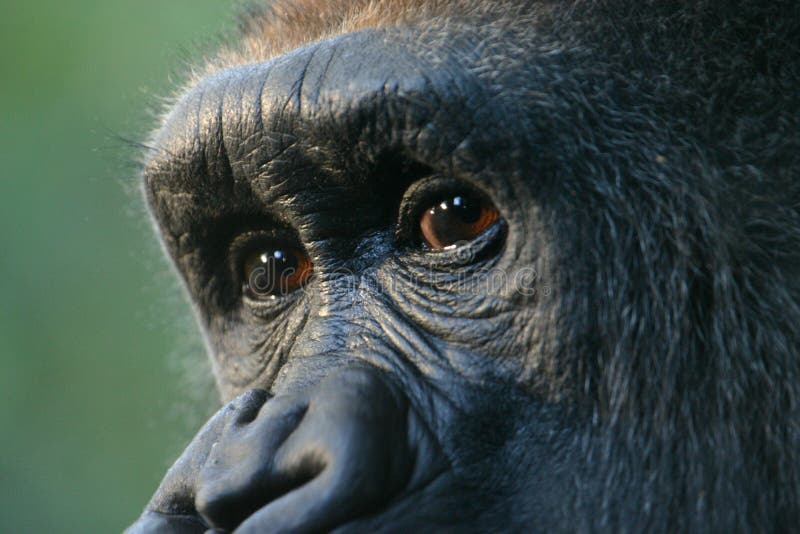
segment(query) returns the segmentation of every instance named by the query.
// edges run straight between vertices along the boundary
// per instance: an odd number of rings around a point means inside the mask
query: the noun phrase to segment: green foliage
[[[209,380],[183,380],[186,370],[203,377],[206,368],[205,357],[177,281],[164,260],[143,211],[136,186],[138,150],[125,140],[141,140],[152,125],[159,100],[171,92],[169,79],[178,80],[184,60],[196,56],[230,26],[230,0],[29,1],[0,1],[0,315],[0,532],[116,532],[135,519],[167,467],[212,408],[213,393]]]

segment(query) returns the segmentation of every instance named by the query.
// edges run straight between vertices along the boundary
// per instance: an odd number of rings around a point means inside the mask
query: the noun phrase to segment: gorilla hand
[[[259,390],[251,390],[241,395],[219,410],[201,429],[182,454],[169,470],[139,520],[126,530],[126,534],[135,534],[149,532],[163,532],[184,533],[203,532],[208,528],[196,512],[194,503],[197,487],[197,476],[208,458],[209,453],[226,429],[234,428],[253,418],[267,398],[266,392]]]
[[[316,386],[299,394],[281,395],[267,401],[267,394],[260,390],[252,390],[240,396],[217,413],[203,428],[170,470],[141,518],[127,532],[203,532],[208,528],[241,532],[298,532],[327,530],[378,508],[404,490],[412,490],[429,480],[439,470],[431,464],[439,461],[430,438],[399,389],[372,369],[351,368],[334,373]]]

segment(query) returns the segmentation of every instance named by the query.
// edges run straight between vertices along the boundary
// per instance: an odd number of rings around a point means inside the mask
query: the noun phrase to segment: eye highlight
[[[419,229],[422,242],[432,250],[442,250],[455,247],[460,242],[472,240],[481,234],[499,219],[499,211],[487,200],[471,194],[456,194],[445,198],[424,211],[419,218]]]
[[[274,299],[288,294],[303,286],[307,281],[312,273],[313,267],[309,257],[304,251],[291,247],[264,245],[246,255],[242,264],[243,293],[254,300]]]

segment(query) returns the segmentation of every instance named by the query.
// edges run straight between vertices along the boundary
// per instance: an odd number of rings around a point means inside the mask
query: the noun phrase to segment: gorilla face
[[[800,247],[797,101],[790,80],[798,81],[797,58],[785,36],[800,17],[776,19],[778,11],[748,7],[635,5],[444,2],[412,15],[405,1],[394,23],[368,24],[335,36],[310,35],[306,44],[270,58],[240,57],[191,84],[162,122],[145,163],[145,192],[167,248],[183,278],[207,337],[220,390],[229,403],[205,426],[171,470],[133,531],[218,529],[238,532],[459,530],[722,530],[797,524],[800,480],[798,457],[798,274]],[[688,46],[674,37],[685,30],[695,39]],[[358,4],[344,14],[357,20]]]

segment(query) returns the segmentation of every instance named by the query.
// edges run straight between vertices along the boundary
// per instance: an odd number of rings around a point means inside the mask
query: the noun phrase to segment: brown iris
[[[286,295],[304,285],[312,273],[312,263],[304,251],[289,247],[262,247],[246,257],[243,266],[243,284],[245,293],[252,298],[258,299],[273,298]]]
[[[498,220],[499,216],[498,212],[491,203],[478,197],[466,195],[456,195],[445,199],[426,210],[420,218],[420,228],[422,239],[431,249],[438,250],[454,247],[460,242],[471,240],[478,236]]]

